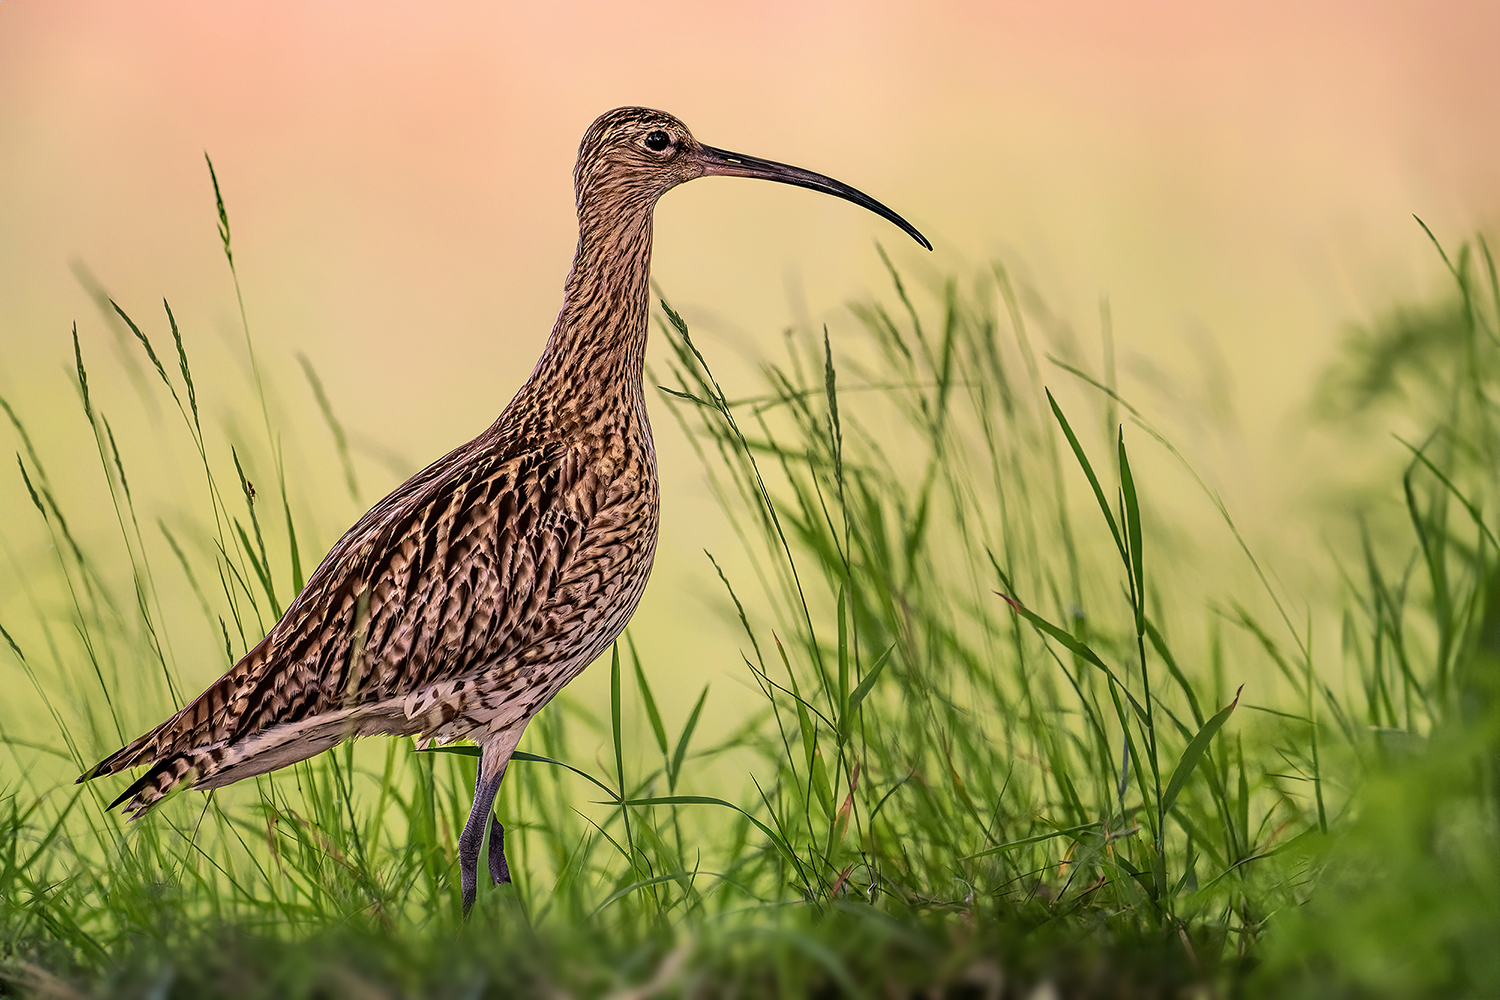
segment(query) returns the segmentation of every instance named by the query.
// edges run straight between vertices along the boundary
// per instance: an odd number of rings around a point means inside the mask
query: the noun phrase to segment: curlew
[[[642,382],[654,205],[673,186],[705,175],[761,178],[820,191],[856,203],[891,221],[929,250],[929,241],[895,212],[842,182],[799,168],[702,145],[676,117],[646,108],[621,108],[600,116],[584,135],[574,173],[579,239],[561,310],[534,371],[490,428],[410,478],[367,513],[337,542],[266,637],[188,706],[81,775],[79,782],[138,766],[148,767],[112,804],[137,819],[177,785],[209,790],[306,759],[350,737],[415,734],[427,740],[473,739],[482,751],[472,809],[458,843],[464,916],[475,902],[479,853],[488,827],[490,876],[497,885],[509,880],[502,831],[492,805],[509,761],[529,720],[619,636],[648,582],[658,532],[658,480]]]

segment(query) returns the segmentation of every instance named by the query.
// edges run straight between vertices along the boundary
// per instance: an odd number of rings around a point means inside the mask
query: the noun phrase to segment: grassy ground
[[[1359,544],[1327,553],[1326,594],[1289,600],[1206,486],[1200,498],[1230,542],[1222,592],[1210,589],[1148,467],[1187,463],[1102,375],[1039,357],[1006,272],[913,296],[903,287],[855,312],[875,348],[859,364],[836,359],[824,335],[798,337],[752,398],[729,398],[666,302],[658,320],[672,360],[654,374],[734,521],[745,551],[704,571],[740,641],[749,686],[737,726],[708,732],[698,706],[679,718],[657,706],[652,652],[622,640],[611,657],[608,719],[564,698],[536,719],[500,795],[515,886],[482,894],[473,921],[460,923],[454,839],[466,816],[475,762],[462,747],[419,753],[409,741],[371,740],[211,796],[180,794],[134,825],[103,809],[114,791],[70,779],[185,696],[171,634],[196,603],[227,665],[263,634],[308,571],[270,409],[222,430],[203,423],[185,337],[167,311],[150,323],[121,313],[149,380],[141,386],[195,456],[202,509],[161,512],[132,496],[129,467],[75,341],[76,401],[92,430],[108,495],[61,496],[17,411],[5,403],[31,508],[5,512],[6,531],[50,538],[49,562],[15,578],[36,620],[2,622],[8,704],[0,704],[0,995],[71,996],[855,996],[1500,995],[1500,709],[1500,583],[1495,508],[1500,345],[1494,265],[1482,242],[1451,257],[1455,296],[1367,331],[1328,382],[1328,420],[1419,423],[1404,474],[1376,486]],[[87,508],[109,512],[132,569],[126,588],[112,580],[69,522]],[[345,435],[309,366],[337,460],[355,489]],[[243,471],[250,460],[275,475],[252,488]]]

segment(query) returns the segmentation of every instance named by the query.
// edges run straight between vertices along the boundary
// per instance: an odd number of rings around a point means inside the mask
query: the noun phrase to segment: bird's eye
[[[666,150],[671,144],[671,139],[665,131],[657,130],[649,133],[644,140],[644,144],[650,151],[659,152]]]

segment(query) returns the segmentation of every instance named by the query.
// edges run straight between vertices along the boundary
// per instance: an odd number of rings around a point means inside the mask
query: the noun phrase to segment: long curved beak
[[[704,168],[704,176],[711,175],[758,178],[806,188],[834,196],[857,204],[892,222],[928,250],[932,250],[932,245],[918,230],[899,215],[881,203],[850,186],[826,176],[791,165],[732,152],[709,146],[700,146],[700,161]]]

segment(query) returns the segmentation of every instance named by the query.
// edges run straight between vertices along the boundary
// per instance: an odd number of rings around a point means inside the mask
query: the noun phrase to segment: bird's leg
[[[493,820],[493,803],[503,775],[503,768],[487,778],[485,771],[485,761],[482,756],[479,776],[477,780],[474,800],[469,817],[459,839],[459,852],[463,914],[466,920],[475,901],[477,890],[477,866],[479,853],[487,822]]]
[[[494,884],[499,885],[511,882],[511,878],[503,847],[504,837],[504,827],[492,813],[491,820],[488,855],[490,874]]]
[[[474,801],[468,819],[459,839],[459,852],[463,914],[466,920],[476,900],[479,853],[487,825],[491,833],[488,856],[492,881],[497,885],[510,881],[510,874],[503,850],[503,827],[493,813],[493,804],[511,756],[523,730],[519,728],[513,731],[503,732],[482,741]]]

